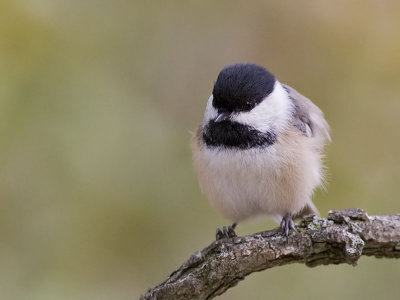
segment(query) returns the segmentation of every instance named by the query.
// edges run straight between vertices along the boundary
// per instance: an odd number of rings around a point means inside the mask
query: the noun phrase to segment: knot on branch
[[[312,251],[305,261],[306,265],[312,267],[323,264],[325,265],[330,264],[348,263],[355,266],[362,253],[365,243],[358,233],[359,232],[353,230],[354,224],[350,223],[352,219],[359,219],[362,215],[360,211],[348,210],[343,215],[336,211],[331,211],[327,219],[323,219],[313,216],[303,219],[299,226],[300,228],[304,228],[304,233],[310,235],[312,242]]]
[[[330,210],[328,213],[328,220],[331,220],[337,223],[351,223],[349,222],[353,220],[365,221],[369,220],[369,216],[368,216],[367,212],[362,209],[358,208],[350,208],[352,209],[348,209],[340,211],[334,210]]]

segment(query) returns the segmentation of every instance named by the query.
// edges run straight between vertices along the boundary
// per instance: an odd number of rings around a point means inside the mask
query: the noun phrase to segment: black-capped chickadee
[[[234,223],[227,228],[217,229],[217,238],[237,236],[234,231],[237,222],[262,214],[268,215],[281,222],[281,227],[287,237],[290,229],[295,230],[293,219],[318,212],[311,199],[314,190],[323,184],[323,148],[330,140],[329,127],[321,110],[311,101],[289,86],[281,83],[266,69],[255,64],[234,64],[222,69],[215,83],[212,94],[208,100],[203,121],[193,138],[192,144],[194,165],[197,173],[201,189],[215,208]]]

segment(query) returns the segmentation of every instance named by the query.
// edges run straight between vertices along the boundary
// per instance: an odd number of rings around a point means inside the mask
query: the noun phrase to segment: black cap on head
[[[213,106],[220,111],[234,112],[249,111],[262,101],[267,96],[273,91],[276,79],[273,74],[272,74],[264,68],[255,64],[234,64],[224,68],[219,74],[213,89]]]

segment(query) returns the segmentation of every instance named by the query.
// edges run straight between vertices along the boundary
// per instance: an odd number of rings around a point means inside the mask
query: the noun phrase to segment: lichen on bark
[[[389,216],[369,216],[363,209],[348,209],[341,211],[330,211],[327,218],[320,218],[313,216],[303,219],[296,227],[297,232],[291,232],[287,238],[277,229],[262,232],[247,236],[219,240],[212,243],[202,250],[196,252],[179,268],[170,275],[163,283],[149,290],[139,299],[210,299],[223,293],[251,273],[290,263],[303,263],[310,267],[321,265],[347,263],[355,266],[359,258],[363,255],[379,257],[400,258],[400,214]]]

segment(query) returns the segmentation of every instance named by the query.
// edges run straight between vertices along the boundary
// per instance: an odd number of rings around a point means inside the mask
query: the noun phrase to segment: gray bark
[[[321,265],[347,263],[355,266],[361,255],[391,258],[400,258],[400,214],[392,216],[368,216],[363,209],[349,209],[342,211],[330,211],[327,219],[313,216],[305,218],[296,226],[297,232],[291,232],[287,239],[279,229],[257,233],[252,235],[215,241],[210,245],[202,250],[195,253],[177,270],[172,273],[166,281],[151,289],[139,299],[210,299],[223,293],[251,273],[291,263],[303,263],[310,267]]]

